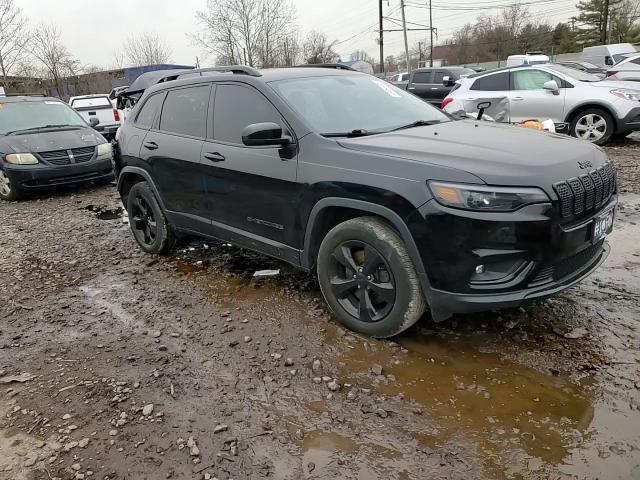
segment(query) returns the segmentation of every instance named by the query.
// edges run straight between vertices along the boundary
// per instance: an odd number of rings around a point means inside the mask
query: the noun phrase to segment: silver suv
[[[560,127],[567,127],[571,135],[600,145],[605,143],[614,135],[625,135],[640,130],[640,84],[633,82],[602,80],[596,76],[560,65],[536,65],[494,70],[460,79],[455,87],[443,101],[442,108],[449,113],[460,111],[475,100],[482,101],[492,98],[508,100],[508,111],[503,121],[514,123],[532,119],[544,120],[549,118]]]

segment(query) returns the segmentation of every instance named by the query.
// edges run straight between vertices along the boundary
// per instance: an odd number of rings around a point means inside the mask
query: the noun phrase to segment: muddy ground
[[[137,248],[118,209],[120,204],[113,186],[45,194],[17,204],[0,203],[0,479],[257,479],[640,479],[640,280],[638,276],[640,257],[640,149],[623,142],[607,149],[620,168],[622,198],[608,261],[590,279],[556,297],[514,310],[458,317],[436,326],[428,317],[395,341],[376,341],[344,331],[329,317],[314,278],[273,261],[223,244],[196,242],[167,257],[144,256]],[[281,268],[276,278],[253,280],[254,270]]]

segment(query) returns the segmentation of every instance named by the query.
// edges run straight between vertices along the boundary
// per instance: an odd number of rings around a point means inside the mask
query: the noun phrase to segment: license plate
[[[616,209],[612,208],[611,209],[601,214],[595,218],[593,223],[592,240],[593,243],[596,243],[607,235],[612,232],[614,220],[615,210]]]

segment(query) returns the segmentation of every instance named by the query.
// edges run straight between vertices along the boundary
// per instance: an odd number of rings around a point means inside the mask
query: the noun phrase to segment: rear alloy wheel
[[[10,179],[8,175],[2,170],[0,170],[0,198],[5,200],[12,201],[18,200],[21,196],[21,192],[12,184]]]
[[[127,210],[129,218],[130,227],[137,242],[144,251],[148,253],[157,254],[165,253],[171,250],[174,245],[174,237],[166,218],[159,204],[147,182],[139,182],[134,185],[129,192],[127,199]]]
[[[386,338],[399,334],[414,324],[424,312],[426,304],[419,282],[417,273],[404,244],[396,231],[381,219],[374,217],[359,217],[345,222],[333,228],[324,239],[320,247],[317,262],[318,279],[325,299],[341,323],[352,330],[379,338]]]
[[[590,109],[578,114],[573,120],[571,124],[571,134],[575,137],[600,145],[604,144],[610,139],[614,132],[614,121],[610,114],[603,110],[599,109]]]

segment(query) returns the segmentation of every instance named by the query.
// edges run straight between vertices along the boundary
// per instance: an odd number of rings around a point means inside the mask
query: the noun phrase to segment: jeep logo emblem
[[[592,167],[593,165],[591,161],[578,161],[578,165],[580,169],[586,169]]]

